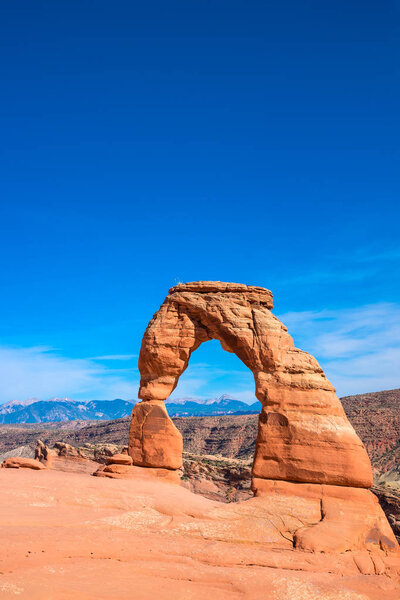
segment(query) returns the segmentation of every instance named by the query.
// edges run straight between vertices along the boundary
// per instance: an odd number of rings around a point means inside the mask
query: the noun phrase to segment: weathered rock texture
[[[49,469],[68,472],[74,472],[91,473],[96,463],[84,456],[81,452],[80,448],[76,448],[67,443],[61,442],[56,442],[53,448],[49,448],[42,440],[38,440],[35,452],[35,456],[36,460]]]
[[[164,402],[154,400],[138,403],[133,410],[129,438],[129,453],[135,465],[146,467],[158,467],[170,469],[177,469],[181,467],[183,446],[182,436],[169,417],[166,410]]]
[[[255,497],[244,502],[224,504],[207,499],[177,485],[172,485],[149,474],[159,469],[127,467],[137,471],[132,478],[110,480],[104,477],[90,477],[83,473],[66,473],[47,468],[40,472],[27,469],[0,469],[0,529],[0,598],[7,600],[133,600],[187,600],[228,600],[399,600],[400,562],[398,555],[382,549],[388,542],[372,533],[364,548],[360,537],[348,536],[348,520],[341,518],[340,527],[330,505],[331,497],[324,498],[323,486],[264,481],[273,485],[270,496]],[[359,488],[353,506],[355,511],[368,490]],[[356,531],[369,530],[368,523],[362,524],[356,512]],[[331,522],[323,524],[320,495]],[[344,552],[330,552],[339,545],[343,548],[355,548]],[[312,552],[316,542],[326,552]],[[342,485],[336,493],[343,494],[347,491]],[[371,524],[373,511],[367,500]],[[301,496],[297,488],[305,490]]]
[[[146,476],[152,478],[154,478],[179,485],[181,484],[179,471],[162,468],[158,468],[144,469],[137,466],[133,466],[132,458],[127,454],[123,453],[119,453],[107,458],[106,464],[99,467],[93,474],[96,477],[105,477],[115,479],[129,479]]]
[[[175,469],[180,467],[182,440],[165,410],[163,402],[175,388],[181,375],[187,367],[192,352],[204,342],[217,338],[225,350],[235,353],[253,373],[257,397],[263,406],[259,419],[258,434],[253,469],[254,478],[369,488],[372,484],[372,471],[366,451],[348,420],[332,386],[314,357],[296,348],[286,328],[272,313],[272,293],[264,288],[239,284],[216,282],[194,282],[175,286],[149,324],[143,338],[139,359],[141,378],[139,397],[144,401],[135,406],[131,427],[129,452],[135,465]]]

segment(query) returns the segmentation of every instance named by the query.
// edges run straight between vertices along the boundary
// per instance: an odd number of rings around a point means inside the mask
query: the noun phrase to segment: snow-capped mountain
[[[88,420],[108,420],[121,418],[131,414],[133,406],[138,400],[124,400],[120,399],[108,400],[77,401],[67,398],[54,398],[44,401],[33,398],[25,401],[14,400],[0,405],[0,423],[4,424],[17,423],[35,423],[57,421]],[[258,401],[250,405],[225,394],[217,398],[210,399],[180,398],[167,401],[168,412],[171,417],[186,416],[213,416],[227,414],[244,414],[259,413],[261,406]]]
[[[20,409],[34,403],[40,400],[36,398],[30,398],[32,399],[20,400],[12,400],[4,403],[0,405],[0,415],[9,413]]]
[[[57,421],[88,420],[93,420],[102,419],[107,420],[119,418],[129,415],[132,410],[134,401],[128,401],[117,399],[109,401],[105,400],[94,400],[85,402],[72,400],[68,398],[54,398],[46,401],[35,400],[20,403],[16,401],[9,402],[0,406],[0,423],[33,423]]]
[[[168,412],[171,417],[186,416],[214,416],[228,414],[245,414],[260,413],[261,405],[257,400],[250,405],[234,398],[227,394],[224,394],[216,398],[208,399],[195,399],[191,398],[177,399],[171,399],[167,401],[167,406]]]

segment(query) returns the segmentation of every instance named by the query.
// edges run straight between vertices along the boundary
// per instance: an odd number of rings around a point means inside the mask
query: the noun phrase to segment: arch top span
[[[139,360],[139,368],[141,375],[139,398],[146,400],[166,400],[176,387],[179,377],[187,367],[191,353],[205,341],[217,338],[225,350],[235,353],[254,374],[257,397],[263,405],[268,402],[266,380],[271,385],[285,385],[290,375],[291,385],[334,391],[333,387],[326,378],[316,360],[306,353],[296,349],[286,327],[272,314],[273,300],[272,292],[262,287],[220,282],[193,282],[178,285],[170,289],[168,296],[149,324],[143,337]]]
[[[247,298],[265,306],[271,310],[273,307],[273,295],[271,291],[265,288],[257,286],[250,286],[245,284],[231,283],[216,281],[199,281],[195,282],[181,283],[169,289],[169,295],[185,292],[192,292],[200,294],[218,294],[222,293],[231,294],[241,294],[246,295]]]
[[[285,326],[271,311],[273,304],[272,292],[264,288],[233,283],[203,281],[180,284],[170,289],[167,297],[150,322],[144,334],[139,359],[139,368],[141,376],[139,397],[143,402],[135,407],[130,436],[136,439],[132,456],[136,464],[146,464],[152,461],[144,458],[143,425],[140,414],[149,414],[150,405],[144,410],[144,405],[150,402],[165,411],[164,402],[176,387],[180,376],[187,367],[191,355],[205,340],[218,339],[225,350],[235,353],[252,372],[255,380],[255,395],[262,404],[253,470],[253,485],[257,488],[257,481],[265,479],[282,479],[294,481],[365,487],[372,485],[372,471],[366,451],[347,418],[333,387],[314,357],[296,348]],[[173,466],[157,464],[145,466],[165,466],[176,469],[176,459]],[[139,434],[143,440],[138,443]]]

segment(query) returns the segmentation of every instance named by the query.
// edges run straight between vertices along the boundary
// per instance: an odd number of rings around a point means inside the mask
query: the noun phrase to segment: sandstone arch
[[[191,355],[205,340],[218,339],[225,350],[235,353],[254,374],[256,395],[262,404],[253,468],[253,487],[257,490],[264,480],[284,480],[294,482],[326,484],[367,488],[372,485],[371,465],[365,449],[348,420],[333,387],[314,357],[296,348],[286,328],[272,313],[272,293],[264,288],[240,284],[217,282],[191,282],[173,287],[145,331],[139,356],[140,384],[139,397],[142,401],[135,406],[131,423],[129,451],[135,465],[176,469],[181,465],[182,441],[180,434],[167,415],[164,402],[175,388],[180,376],[187,367]]]

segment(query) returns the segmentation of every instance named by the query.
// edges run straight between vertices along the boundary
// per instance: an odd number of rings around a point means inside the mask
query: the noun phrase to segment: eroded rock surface
[[[398,555],[382,548],[376,535],[371,535],[366,548],[359,550],[354,537],[342,543],[343,548],[351,544],[355,549],[341,552],[301,550],[300,544],[310,547],[313,529],[321,547],[333,540],[317,529],[323,526],[319,494],[291,493],[290,486],[306,486],[279,481],[280,491],[238,503],[224,504],[209,500],[182,488],[145,475],[154,469],[136,467],[136,476],[128,479],[93,478],[84,473],[60,472],[50,469],[39,472],[26,469],[0,469],[0,488],[6,491],[0,495],[0,537],[8,542],[0,545],[0,597],[39,600],[50,598],[84,600],[129,600],[133,598],[169,600],[182,599],[201,600],[209,596],[216,600],[307,600],[399,600],[400,564]],[[346,534],[343,522],[334,541],[339,542]],[[367,522],[362,531],[369,533]],[[368,490],[358,489],[363,495]]]
[[[318,520],[313,523],[302,522],[302,526],[296,528],[293,537],[294,547],[307,551],[340,553],[352,550],[370,550],[379,549],[390,552],[398,552],[398,546],[397,541],[376,496],[368,490],[360,488],[349,488],[341,486],[296,483],[261,479],[253,479],[253,488],[257,496],[267,496],[270,502],[275,496],[280,499],[290,498],[291,510],[287,509],[287,514],[292,515],[302,521],[302,514],[298,507],[299,502],[311,503],[314,507],[320,511]]]
[[[120,478],[124,478],[129,477],[133,475],[132,467],[133,463],[132,458],[128,454],[124,453],[119,453],[114,455],[107,458],[106,463],[97,469],[93,474],[94,476],[101,477]]]
[[[182,464],[182,457],[183,443],[181,434],[168,415],[164,402],[152,401],[142,402],[136,405],[133,410],[129,436],[129,453],[135,465],[145,467],[157,467],[171,469],[179,469]]]
[[[258,478],[361,487],[370,487],[372,483],[372,471],[366,451],[347,418],[333,387],[324,374],[317,361],[310,355],[296,348],[286,328],[272,313],[272,293],[264,288],[221,282],[194,282],[176,286],[170,290],[168,296],[149,324],[143,338],[139,359],[141,378],[139,396],[142,400],[134,409],[130,435],[130,453],[136,465],[178,468],[181,440],[172,428],[172,422],[162,414],[163,402],[175,388],[180,376],[187,367],[191,355],[202,343],[217,338],[225,350],[235,353],[254,374],[257,399],[264,405],[259,418],[258,434],[253,469],[254,477]],[[154,413],[154,421],[162,418],[163,426],[150,424]]]
[[[68,472],[68,471],[90,473],[92,472],[96,463],[89,459],[81,453],[81,449],[64,442],[56,442],[53,448],[50,448],[40,440],[38,440],[35,451],[35,458],[43,465],[49,469]]]
[[[93,474],[96,477],[105,477],[115,479],[148,478],[161,480],[178,485],[181,483],[179,471],[162,468],[146,468],[135,466],[134,467],[132,459],[127,453],[121,453],[108,457],[106,464],[99,467]]]

